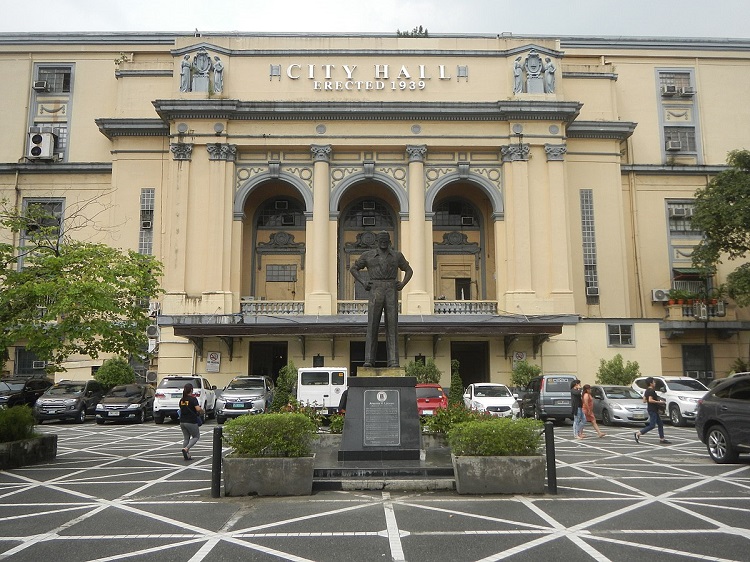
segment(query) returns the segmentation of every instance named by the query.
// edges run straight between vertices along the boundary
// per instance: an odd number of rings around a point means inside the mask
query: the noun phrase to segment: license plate
[[[561,405],[569,405],[569,400],[556,400],[556,404]]]
[[[176,393],[178,394],[171,394],[171,397],[174,398],[179,398],[183,395],[180,393]]]
[[[235,403],[231,406],[234,408],[244,408],[244,404],[242,403]]]
[[[640,420],[645,420],[646,418],[647,417],[643,414],[634,414],[633,417],[633,419]]]
[[[433,415],[434,413],[434,411],[432,410],[423,410],[422,414],[425,415]]]
[[[120,416],[120,412],[118,411],[112,411],[108,412],[108,415],[112,417],[116,417]]]

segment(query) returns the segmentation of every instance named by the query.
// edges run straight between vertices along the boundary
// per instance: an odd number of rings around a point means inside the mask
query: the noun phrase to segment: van
[[[314,406],[321,412],[325,414],[332,414],[338,411],[342,395],[348,385],[348,373],[345,367],[310,367],[298,369],[297,388],[297,399],[300,404]]]
[[[571,382],[577,379],[575,375],[554,374],[538,375],[531,380],[522,394],[521,403],[521,416],[544,420],[551,419],[556,422],[560,422],[566,419],[573,419],[571,399]]]

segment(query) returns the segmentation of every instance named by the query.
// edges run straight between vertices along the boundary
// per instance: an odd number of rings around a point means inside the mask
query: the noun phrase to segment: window
[[[64,201],[60,199],[24,199],[24,216],[28,218],[27,226],[24,232],[24,238],[28,239],[32,239],[38,236],[50,238],[57,238],[61,233]]]
[[[37,76],[39,81],[43,81],[47,83],[46,93],[71,93],[71,78],[72,72],[70,67],[39,67]]]
[[[633,324],[610,324],[607,326],[608,334],[608,346],[612,347],[633,346]]]
[[[695,128],[691,126],[664,126],[665,148],[667,152],[675,151],[676,152],[697,152],[696,141],[696,137]]]
[[[31,108],[29,127],[51,128],[55,138],[54,155],[59,159],[64,159],[67,153],[69,132],[68,128],[69,124],[70,107],[72,99],[73,73],[73,65],[50,65],[43,64],[35,66],[34,87],[32,91]]]
[[[691,87],[691,79],[690,72],[659,72],[659,84],[663,95],[678,94]]]
[[[141,190],[140,201],[140,219],[139,246],[138,250],[140,254],[149,255],[153,254],[153,230],[154,210],[155,188],[145,188]]]
[[[671,235],[689,234],[693,236],[700,235],[701,231],[693,228],[692,221],[693,211],[694,205],[692,201],[667,201],[667,209],[669,229]]]
[[[593,198],[593,189],[581,189],[580,194],[581,222],[582,232],[582,244],[585,288],[587,304],[597,304],[599,301],[599,291],[597,257],[595,232]]]
[[[46,361],[40,361],[35,353],[25,348],[16,348],[15,359],[15,375],[37,375],[44,374],[46,365]]]
[[[707,381],[713,378],[713,360],[712,345],[707,346],[701,345],[682,345],[682,356],[683,368],[686,376],[690,376],[701,381]]]
[[[266,282],[296,282],[297,278],[297,266],[293,264],[270,264],[266,266]]]
[[[435,214],[433,220],[433,224],[435,228],[441,228],[445,229],[450,228],[478,230],[480,223],[480,218],[479,214],[473,206],[464,200],[456,199],[449,199],[435,206]]]

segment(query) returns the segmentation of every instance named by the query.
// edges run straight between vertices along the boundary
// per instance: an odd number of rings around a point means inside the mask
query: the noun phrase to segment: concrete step
[[[433,491],[438,490],[455,491],[455,478],[450,477],[395,478],[374,477],[370,478],[313,478],[313,491],[388,491]]]

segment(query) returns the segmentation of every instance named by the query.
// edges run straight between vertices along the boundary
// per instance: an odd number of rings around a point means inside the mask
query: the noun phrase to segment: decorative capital
[[[529,159],[530,149],[530,144],[520,143],[518,144],[514,144],[502,146],[500,148],[503,162],[526,161]]]
[[[193,144],[187,143],[177,142],[179,143],[171,143],[170,149],[174,156],[173,159],[183,161],[190,161],[192,154]]]
[[[563,161],[566,153],[567,149],[566,145],[559,145],[545,144],[544,146],[547,157],[547,161]]]
[[[314,161],[321,161],[330,162],[330,157],[332,150],[331,145],[311,145],[311,151]]]
[[[236,145],[223,143],[210,143],[206,145],[206,147],[209,154],[209,160],[213,161],[216,160],[234,162],[236,158]]]
[[[423,162],[425,158],[427,151],[427,145],[407,145],[406,150],[410,162],[414,162],[416,161]]]

